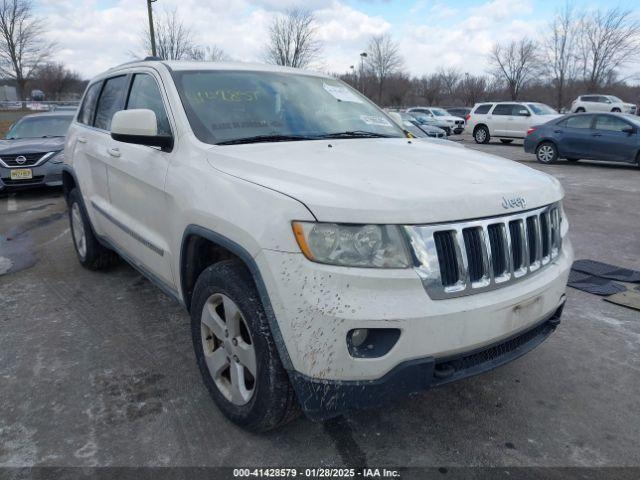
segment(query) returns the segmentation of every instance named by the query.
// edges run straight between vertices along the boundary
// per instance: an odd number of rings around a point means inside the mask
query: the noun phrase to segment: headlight
[[[320,263],[352,267],[385,268],[407,268],[411,265],[410,257],[405,241],[398,227],[393,225],[343,225],[332,223],[293,222],[293,231],[298,244],[303,253],[309,260]]]
[[[63,151],[56,152],[51,152],[53,157],[49,159],[50,163],[59,164],[59,163],[63,163],[65,158],[64,153],[64,151]]]

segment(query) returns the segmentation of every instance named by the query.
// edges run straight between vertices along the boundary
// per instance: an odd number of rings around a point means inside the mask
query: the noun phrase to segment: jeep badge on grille
[[[526,208],[526,201],[524,197],[519,196],[517,197],[513,197],[508,199],[504,197],[503,198],[502,206],[506,209],[517,208],[522,208],[522,209]]]

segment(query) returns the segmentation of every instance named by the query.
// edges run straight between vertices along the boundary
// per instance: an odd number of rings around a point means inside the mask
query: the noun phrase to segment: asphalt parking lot
[[[337,466],[341,465],[398,466],[640,466],[640,313],[570,288],[562,324],[549,340],[526,356],[498,370],[402,400],[390,407],[372,412],[357,412],[324,425],[300,418],[279,431],[261,435],[248,434],[228,422],[214,407],[199,377],[193,355],[187,313],[125,263],[107,272],[95,273],[82,269],[75,257],[61,192],[54,190],[0,194],[0,258],[0,274],[0,295],[0,466]],[[566,191],[565,205],[577,258],[589,258],[640,270],[640,171],[632,166],[592,163],[540,165],[517,144],[477,146],[466,137],[461,141],[470,147],[504,156],[558,177]]]

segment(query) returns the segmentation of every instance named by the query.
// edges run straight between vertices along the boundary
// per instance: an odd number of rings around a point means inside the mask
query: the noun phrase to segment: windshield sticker
[[[339,101],[351,102],[356,103],[363,103],[362,99],[361,99],[354,93],[347,88],[343,86],[339,85],[330,85],[323,82],[323,86],[326,91]]]
[[[391,123],[385,118],[383,117],[377,116],[373,116],[361,115],[360,118],[362,121],[368,125],[382,126],[387,127],[392,127]]]
[[[224,90],[220,89],[215,91],[199,91],[194,94],[186,94],[192,103],[197,103],[201,104],[207,101],[211,102],[215,101],[232,102],[236,103],[239,102],[254,102],[258,100],[258,91],[244,91]]]

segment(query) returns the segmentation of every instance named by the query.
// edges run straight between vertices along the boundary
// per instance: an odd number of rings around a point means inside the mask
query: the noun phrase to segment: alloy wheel
[[[82,217],[78,203],[74,202],[71,208],[72,230],[72,234],[75,246],[78,253],[82,259],[86,258],[87,250],[87,246],[86,235],[83,222]]]
[[[487,136],[485,129],[481,128],[477,130],[475,134],[475,138],[478,143],[481,143],[485,141],[486,139],[486,134]]]
[[[547,144],[548,145],[543,145],[539,147],[537,154],[539,160],[544,163],[549,163],[553,161],[555,157],[555,151],[552,146]]]
[[[218,389],[227,400],[236,405],[245,405],[252,399],[255,390],[257,366],[255,347],[246,322],[238,306],[227,295],[216,293],[208,298],[203,309],[201,319],[201,339],[206,363],[210,374]]]

